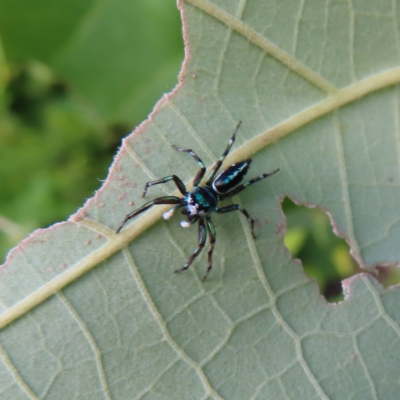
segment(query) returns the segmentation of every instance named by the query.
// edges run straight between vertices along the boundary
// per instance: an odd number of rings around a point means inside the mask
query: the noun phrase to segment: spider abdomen
[[[251,158],[247,160],[233,164],[229,167],[221,172],[215,179],[212,184],[212,187],[215,192],[219,194],[225,194],[239,184],[245,176],[252,161]]]

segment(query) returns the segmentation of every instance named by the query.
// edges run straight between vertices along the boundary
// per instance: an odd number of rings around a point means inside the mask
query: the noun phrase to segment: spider
[[[198,221],[198,246],[192,253],[182,268],[175,270],[175,273],[186,271],[205,246],[208,232],[210,246],[208,253],[208,267],[202,282],[205,281],[212,268],[212,256],[216,239],[216,231],[210,215],[213,211],[221,214],[238,210],[242,212],[250,223],[251,233],[254,239],[254,220],[240,204],[234,204],[219,208],[217,203],[237,194],[253,183],[266,178],[278,172],[279,168],[272,172],[262,174],[241,185],[237,186],[246,174],[252,161],[250,158],[244,161],[233,164],[216,175],[233,144],[242,121],[239,121],[225,150],[213,167],[204,185],[199,185],[205,174],[206,168],[200,158],[190,149],[185,149],[172,146],[177,151],[189,153],[201,167],[193,181],[193,191],[187,191],[185,185],[177,175],[170,175],[158,180],[146,182],[142,195],[144,199],[148,187],[173,181],[184,197],[168,196],[160,197],[146,203],[126,216],[116,233],[120,232],[126,222],[155,205],[167,204],[176,205],[163,215],[163,219],[170,219],[176,209],[183,207],[181,213],[187,216],[187,221],[180,221],[183,228],[189,227]]]

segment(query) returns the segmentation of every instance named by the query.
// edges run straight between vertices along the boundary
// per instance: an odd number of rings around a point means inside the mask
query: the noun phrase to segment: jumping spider
[[[187,221],[180,221],[183,228],[189,227],[198,221],[198,246],[190,256],[182,268],[175,270],[176,273],[186,271],[205,246],[208,231],[210,246],[208,253],[208,267],[203,280],[204,282],[212,268],[212,255],[216,239],[216,231],[210,216],[211,212],[226,213],[238,210],[244,214],[250,223],[252,235],[254,239],[254,220],[243,207],[235,203],[218,209],[218,202],[237,194],[253,183],[268,177],[278,172],[279,168],[268,174],[264,173],[238,186],[247,172],[252,161],[251,159],[236,163],[221,172],[215,177],[223,162],[230,150],[235,140],[241,121],[239,121],[223,154],[215,164],[203,186],[199,185],[205,174],[206,168],[200,158],[190,149],[184,149],[173,146],[177,151],[189,153],[197,162],[200,168],[193,181],[193,190],[188,192],[182,180],[177,175],[171,175],[155,181],[146,182],[142,197],[145,197],[148,187],[173,181],[184,197],[168,196],[160,197],[146,203],[138,209],[128,214],[116,232],[119,233],[127,221],[155,205],[168,204],[175,205],[172,209],[162,215],[164,219],[169,219],[177,209],[183,207],[181,213],[187,216]]]

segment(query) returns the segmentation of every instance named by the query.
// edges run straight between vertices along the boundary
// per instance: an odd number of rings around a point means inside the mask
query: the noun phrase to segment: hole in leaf
[[[321,292],[329,302],[338,302],[344,299],[341,281],[360,272],[370,273],[365,270],[361,270],[350,254],[350,248],[345,240],[335,235],[329,218],[324,212],[316,208],[311,209],[304,206],[298,206],[286,197],[282,204],[283,210],[287,218],[287,232],[285,236],[285,244],[294,258],[300,259],[305,271],[309,277],[315,278],[320,288]],[[389,268],[377,267],[377,273],[371,273],[385,288],[400,282],[400,269],[395,267]]]

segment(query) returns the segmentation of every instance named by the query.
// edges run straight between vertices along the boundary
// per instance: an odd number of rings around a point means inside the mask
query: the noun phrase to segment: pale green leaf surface
[[[348,239],[355,259],[366,266],[400,262],[399,156],[399,43],[396,11],[389,2],[262,2],[189,0],[182,3],[188,54],[177,92],[164,97],[149,120],[126,139],[102,189],[70,221],[36,233],[12,252],[1,272],[0,386],[2,398],[21,399],[47,398],[114,399],[398,399],[400,382],[400,334],[399,289],[384,290],[370,276],[361,274],[345,282],[346,300],[338,305],[327,304],[283,245],[285,218],[280,209],[280,199],[287,195],[301,203],[317,205],[331,215],[336,231]],[[187,273],[173,274],[195,247],[196,229],[180,229],[178,216],[167,222],[159,220],[165,207],[159,207],[134,220],[118,236],[113,232],[127,213],[143,203],[140,193],[145,182],[174,172],[188,183],[199,169],[189,155],[173,151],[171,144],[194,148],[208,167],[220,156],[233,129],[239,119],[244,120],[229,162],[253,156],[250,177],[280,167],[280,172],[233,198],[259,219],[256,228],[257,240],[252,240],[246,219],[234,213],[212,217],[218,230],[213,269],[206,284],[201,282],[206,266],[206,253],[199,257]],[[149,188],[149,198],[175,192],[170,184]]]

